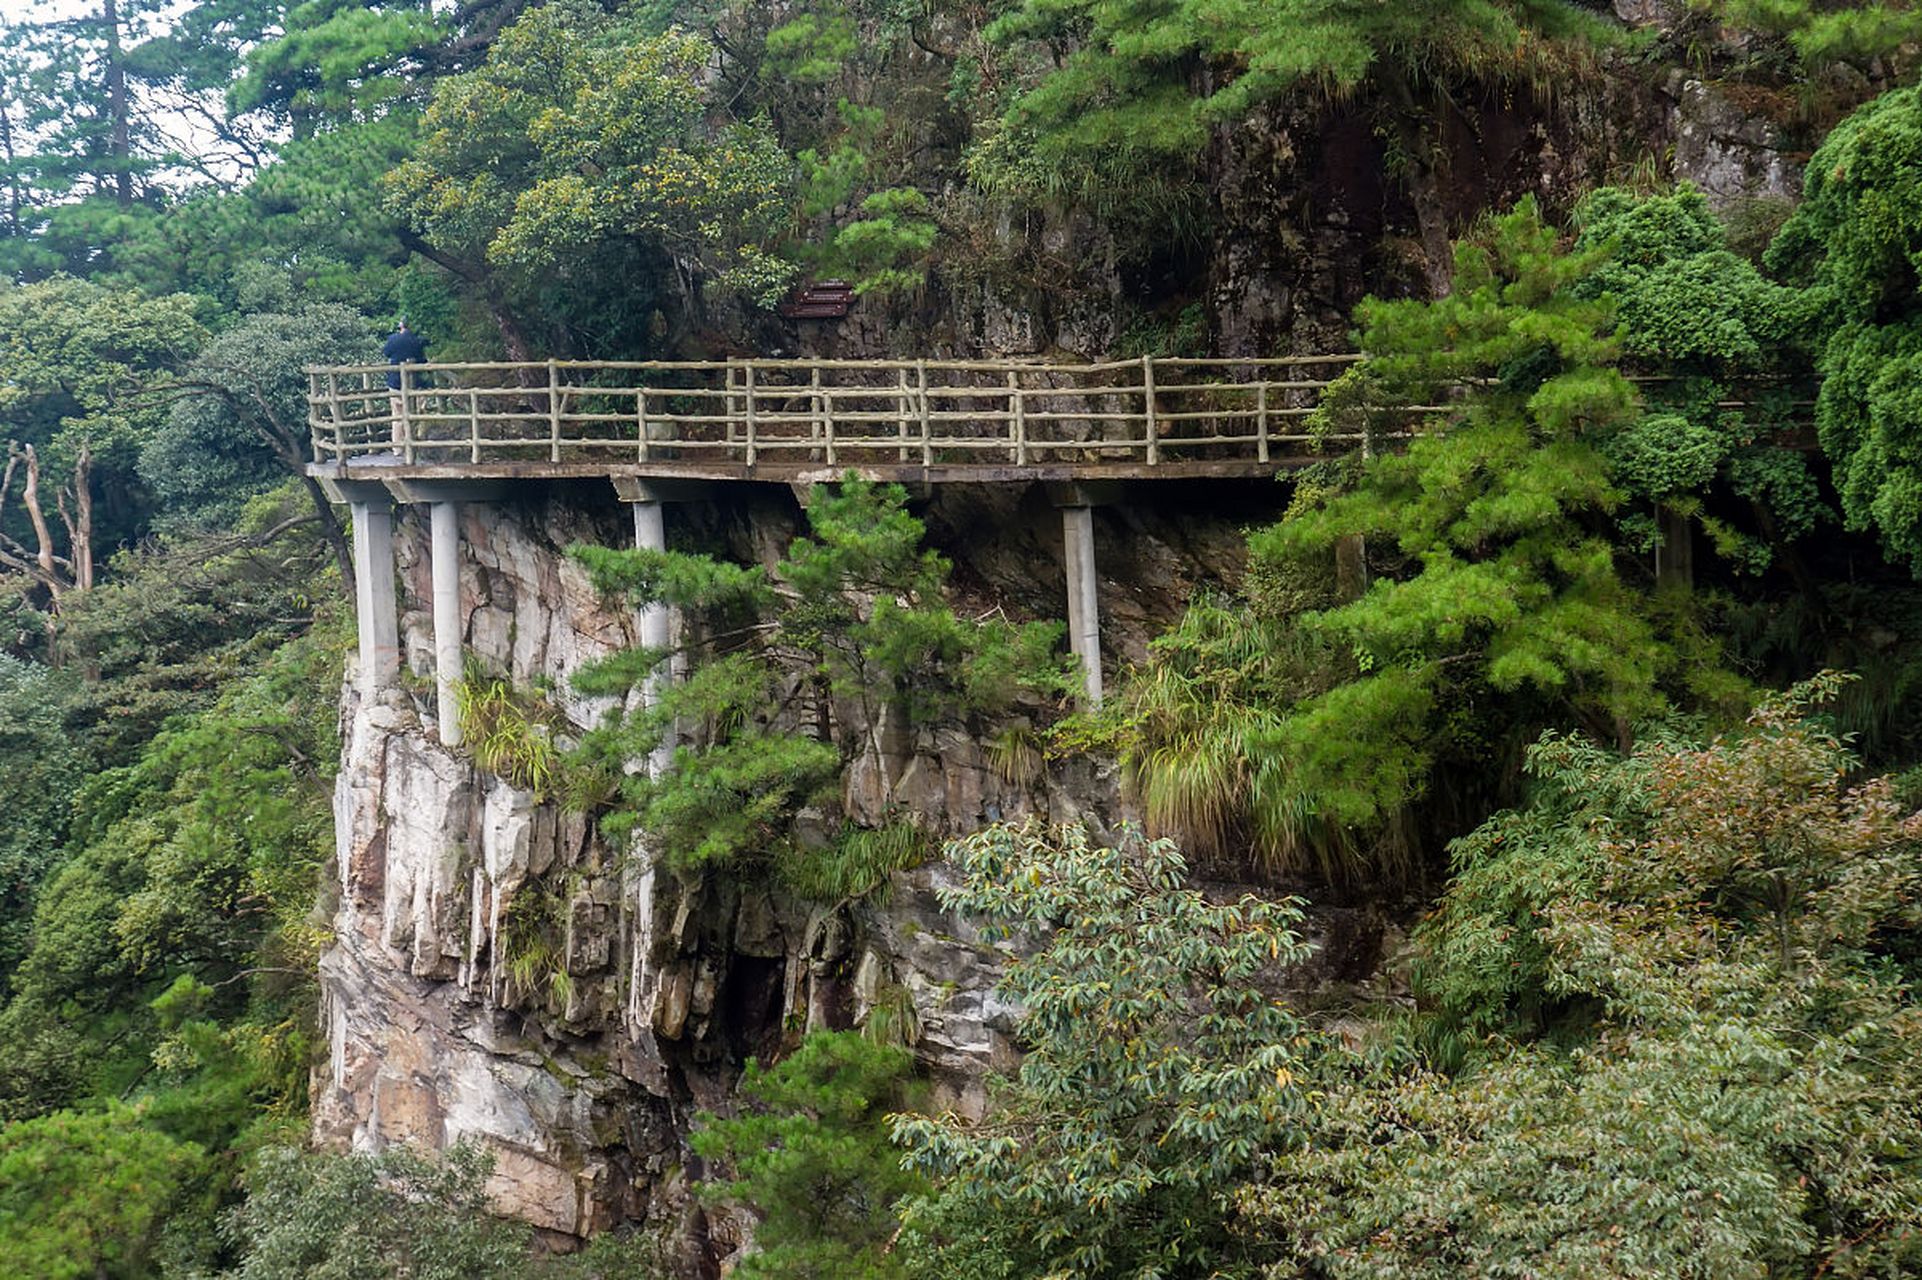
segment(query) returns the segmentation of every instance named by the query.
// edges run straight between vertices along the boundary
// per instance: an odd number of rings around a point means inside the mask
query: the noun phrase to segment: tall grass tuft
[[[553,791],[560,779],[561,757],[555,739],[557,713],[533,696],[517,694],[505,681],[470,672],[456,687],[456,714],[476,765],[515,786],[544,798]]]
[[[1281,730],[1291,706],[1324,688],[1339,660],[1321,643],[1284,620],[1265,618],[1239,602],[1208,598],[1194,604],[1174,631],[1155,643],[1148,663],[1132,673],[1100,716],[1119,758],[1125,792],[1139,805],[1150,834],[1174,838],[1199,861],[1230,869],[1256,869],[1279,875],[1311,875],[1337,885],[1371,879],[1404,880],[1417,872],[1412,844],[1395,821],[1376,832],[1358,833],[1328,819],[1294,781]]]
[[[573,999],[574,981],[565,964],[566,903],[563,896],[547,886],[530,881],[519,888],[504,911],[497,943],[497,955],[512,986],[530,999],[550,998],[557,1009],[564,1011]]]

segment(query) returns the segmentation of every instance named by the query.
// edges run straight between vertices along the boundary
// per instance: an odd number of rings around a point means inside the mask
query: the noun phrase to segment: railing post
[[[321,394],[321,383],[319,373],[308,370],[309,384],[307,396],[307,407],[310,441],[315,461],[319,462],[323,453],[320,412]]]
[[[922,465],[928,468],[932,463],[931,430],[931,418],[928,397],[928,378],[925,359],[916,359],[920,429],[922,445]]]
[[[1156,393],[1153,360],[1152,356],[1144,355],[1142,359],[1145,415],[1146,419],[1146,461],[1149,466],[1157,465],[1159,460],[1158,426],[1156,418]]]
[[[743,369],[744,389],[745,429],[745,463],[750,467],[755,466],[757,454],[755,389],[755,366],[750,363]]]
[[[561,404],[558,362],[550,358],[547,362],[549,398],[548,410],[550,433],[550,460],[557,464],[561,459]]]
[[[836,458],[835,420],[833,406],[833,391],[828,389],[823,392],[825,447],[825,460],[830,466],[835,464]]]
[[[1267,396],[1268,384],[1265,379],[1257,383],[1257,440],[1258,462],[1265,464],[1269,462],[1269,426]]]
[[[909,437],[909,387],[906,367],[897,367],[897,384],[899,388],[897,399],[897,439],[901,442],[897,449],[897,461],[904,463],[909,460],[909,451],[906,443]]]
[[[810,407],[812,417],[810,423],[810,442],[812,446],[819,446],[823,432],[823,400],[821,392],[822,383],[821,366],[817,363],[812,367]],[[810,462],[814,457],[814,447],[809,452]]]
[[[736,421],[738,412],[736,400],[737,376],[737,366],[735,360],[731,357],[727,359],[724,374],[723,421],[725,443],[731,447],[736,441]]]
[[[324,375],[326,382],[329,415],[335,438],[336,460],[344,463],[348,456],[342,447],[345,442],[345,436],[338,391],[338,375],[330,372]]]
[[[643,387],[637,389],[637,394],[638,461],[643,462],[649,461],[649,428],[646,409],[647,389]]]
[[[468,393],[468,409],[470,421],[471,461],[476,464],[482,461],[481,435],[478,400],[479,394],[478,388],[469,388]]]
[[[410,465],[415,461],[415,451],[410,410],[410,399],[412,387],[412,373],[409,365],[403,363],[400,367],[399,428],[403,460]]]
[[[1007,374],[1012,416],[1012,429],[1014,441],[1014,459],[1017,466],[1026,466],[1028,462],[1028,447],[1025,418],[1024,390],[1020,384],[1020,373],[1011,368]]]

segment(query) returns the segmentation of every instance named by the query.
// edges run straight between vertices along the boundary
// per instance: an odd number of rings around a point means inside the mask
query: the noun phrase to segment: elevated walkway
[[[483,476],[502,479],[618,475],[788,482],[855,471],[881,479],[991,483],[1042,480],[1182,478],[1259,475],[1312,459],[1318,440],[1302,427],[1325,387],[1359,356],[1338,355],[1250,360],[1153,358],[1090,364],[937,360],[772,360],[422,364],[401,367],[402,389],[388,388],[389,365],[312,369],[309,397],[316,472],[346,478],[369,466],[404,467],[416,478]]]
[[[1088,702],[1102,696],[1093,508],[1135,482],[1268,476],[1362,441],[1359,435],[1313,435],[1304,428],[1326,387],[1360,356],[1339,354],[1247,360],[1152,358],[1096,363],[939,360],[785,360],[487,363],[343,366],[308,370],[314,477],[353,514],[363,686],[373,692],[397,680],[399,659],[393,563],[393,503],[429,506],[441,737],[451,746],[460,740],[453,693],[462,669],[457,503],[492,501],[520,480],[605,478],[633,508],[637,547],[666,547],[663,503],[700,500],[709,485],[742,482],[790,484],[804,502],[811,486],[849,473],[911,484],[1045,484],[1062,513],[1066,608],[1071,646],[1083,664]],[[667,647],[667,613],[657,607],[643,618],[643,632]],[[1398,408],[1390,435],[1447,405]]]

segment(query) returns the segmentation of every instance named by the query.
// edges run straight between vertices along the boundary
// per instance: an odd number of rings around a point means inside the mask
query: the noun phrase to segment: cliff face
[[[680,883],[601,839],[590,821],[487,774],[441,744],[433,717],[425,529],[410,513],[399,534],[410,688],[343,705],[344,759],[337,792],[339,899],[322,973],[326,1059],[315,1074],[314,1127],[323,1143],[363,1149],[482,1140],[496,1151],[499,1207],[566,1239],[637,1219],[665,1226],[697,1273],[740,1244],[745,1225],[692,1205],[686,1136],[697,1109],[728,1109],[741,1064],[814,1028],[855,1026],[878,1004],[902,1012],[941,1105],[978,1111],[988,1072],[1011,1064],[1010,1013],[991,994],[1000,954],[939,908],[934,892],[952,872],[938,863],[899,876],[876,900],[828,905],[786,899],[750,879]],[[912,316],[865,305],[836,325],[801,327],[754,319],[735,338],[761,352],[873,356],[913,343],[913,354],[1106,353],[1128,317],[1171,302],[1201,308],[1218,354],[1339,348],[1350,308],[1364,293],[1418,288],[1411,210],[1384,175],[1383,145],[1360,107],[1315,115],[1281,113],[1218,139],[1211,245],[1152,264],[1118,263],[1094,230],[1048,215],[1005,232],[1060,272],[937,287]],[[1556,205],[1653,153],[1725,208],[1790,197],[1799,180],[1789,143],[1707,84],[1679,75],[1544,104],[1466,103],[1448,123],[1450,212],[1459,220],[1532,191]],[[563,551],[570,542],[625,543],[626,513],[601,486],[529,488],[511,504],[463,509],[461,614],[466,646],[481,667],[522,687],[544,686],[569,725],[586,728],[606,707],[572,693],[568,677],[586,661],[637,642],[637,619],[604,607]],[[1111,667],[1137,657],[1196,591],[1239,575],[1242,526],[1275,517],[1286,495],[1279,485],[1156,484],[1152,504],[1096,512],[1103,641]],[[904,806],[947,835],[1030,813],[1109,824],[1126,815],[1110,778],[1085,765],[1012,780],[994,769],[979,733],[952,724],[901,737],[850,770],[843,807],[858,820]],[[953,588],[960,608],[1053,618],[1063,613],[1060,520],[1038,489],[941,489],[922,510],[932,542],[955,561]],[[739,486],[670,512],[670,544],[771,565],[800,523],[787,491]],[[1305,981],[1366,975],[1385,942],[1368,912],[1324,912],[1320,968]],[[514,923],[536,911],[561,940],[556,954],[533,966],[513,946]],[[1660,0],[1621,0],[1625,19],[1659,25],[1675,17]]]
[[[1205,181],[1185,224],[1116,230],[1072,208],[1044,205],[1002,211],[992,226],[964,199],[948,218],[970,238],[936,266],[925,290],[891,304],[865,298],[842,320],[792,322],[761,314],[733,318],[713,337],[715,349],[860,358],[881,355],[1043,355],[1100,359],[1156,347],[1182,355],[1260,356],[1345,349],[1353,307],[1366,296],[1421,296],[1428,287],[1420,221],[1405,173],[1408,161],[1379,102],[1365,95],[1335,104],[1279,101],[1215,131],[1200,162]],[[1774,224],[1749,206],[1785,204],[1799,194],[1807,136],[1768,118],[1795,119],[1794,95],[1716,76],[1753,55],[1747,37],[1716,29],[1682,0],[1615,0],[1616,16],[1654,45],[1601,51],[1583,73],[1540,85],[1454,86],[1423,126],[1434,134],[1437,213],[1458,233],[1487,210],[1503,210],[1531,194],[1558,218],[1599,185],[1690,182],[1735,223]],[[915,185],[958,200],[954,146],[931,146]],[[1839,102],[1871,97],[1869,86],[1827,85]]]
[[[322,960],[324,1061],[315,1074],[314,1127],[323,1144],[368,1150],[399,1142],[438,1149],[465,1138],[487,1142],[498,1157],[493,1190],[503,1210],[561,1236],[582,1236],[622,1221],[654,1220],[686,1243],[693,1268],[737,1243],[742,1224],[703,1215],[688,1199],[686,1135],[695,1110],[726,1109],[743,1060],[775,1050],[809,1028],[858,1025],[878,1001],[902,1012],[943,1106],[979,1110],[987,1071],[1010,1064],[1009,1013],[992,994],[999,954],[938,907],[933,891],[952,873],[939,863],[901,874],[876,900],[831,905],[786,899],[748,876],[681,883],[602,841],[589,820],[478,770],[468,755],[442,747],[433,715],[426,528],[410,512],[398,535],[409,681],[372,702],[349,692],[343,707],[344,760],[336,795],[339,885],[334,942]],[[637,619],[603,605],[563,548],[582,540],[619,545],[627,512],[597,485],[531,491],[522,502],[462,508],[462,624],[473,661],[523,687],[543,685],[569,726],[591,725],[606,703],[573,694],[567,680],[587,660],[637,642]],[[1153,509],[1107,508],[1099,513],[1105,638],[1113,660],[1136,653],[1194,591],[1235,573],[1242,523],[1274,516],[1282,489],[1268,484],[1168,486]],[[844,806],[856,817],[904,806],[950,835],[1028,813],[1109,823],[1121,815],[1111,779],[1085,766],[1012,782],[992,767],[977,736],[953,724],[894,738],[887,758],[861,760],[850,772]],[[1007,490],[942,490],[923,511],[933,541],[956,560],[955,589],[964,606],[1024,617],[1059,613],[1059,518],[1040,493]],[[738,486],[670,510],[670,544],[771,564],[800,521],[788,491]],[[532,904],[557,917],[561,949],[541,973],[515,964],[514,923]]]

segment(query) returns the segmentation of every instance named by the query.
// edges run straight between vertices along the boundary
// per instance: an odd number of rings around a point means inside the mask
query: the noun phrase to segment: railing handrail
[[[1360,440],[1362,432],[1313,437],[1287,427],[1313,412],[1321,391],[1362,356],[1340,353],[1262,357],[1143,357],[1094,363],[1015,359],[729,357],[715,360],[592,360],[388,362],[308,367],[310,418],[316,461],[346,463],[361,455],[393,452],[405,463],[480,464],[491,456],[556,464],[578,457],[649,464],[720,459],[752,472],[769,462],[893,461],[896,465],[1026,466],[1071,460],[1144,466],[1203,461],[1269,466],[1277,453],[1321,439]],[[1447,412],[1449,404],[1395,409],[1396,415]],[[590,378],[626,374],[610,386],[591,385]]]
[[[403,369],[416,373],[467,371],[523,371],[543,373],[549,368],[657,371],[722,371],[741,368],[840,371],[912,371],[918,368],[989,372],[1024,371],[1080,374],[1140,368],[1145,360],[1156,368],[1274,368],[1357,363],[1365,357],[1358,353],[1272,357],[1146,357],[1102,362],[1070,362],[1039,360],[987,360],[956,358],[879,358],[731,357],[715,360],[605,360],[563,359],[532,361],[466,361],[356,364],[306,367],[304,371],[309,377],[333,374],[384,374]]]

